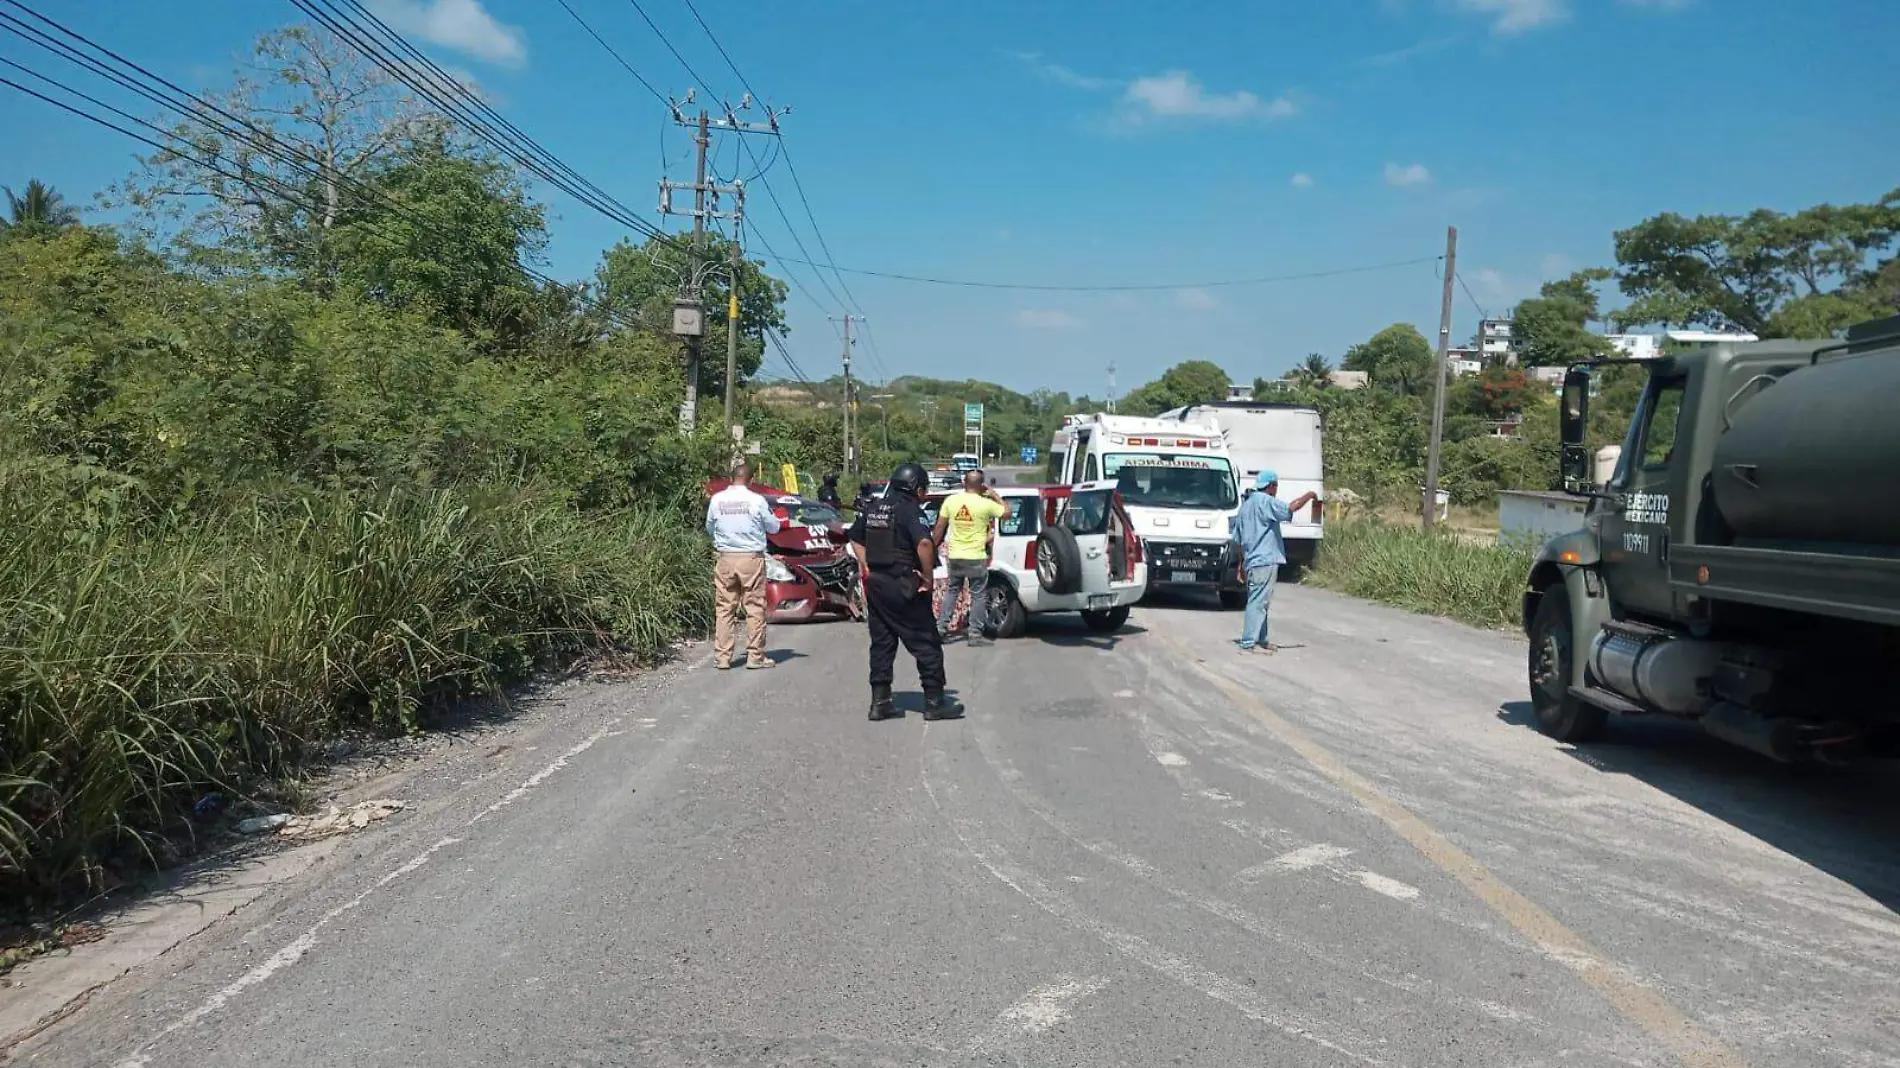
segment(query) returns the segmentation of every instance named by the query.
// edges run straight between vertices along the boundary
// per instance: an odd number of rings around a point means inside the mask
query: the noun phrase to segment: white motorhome
[[[1217,590],[1231,582],[1228,548],[1229,521],[1239,506],[1239,490],[1226,442],[1213,422],[1101,414],[1070,417],[1058,437],[1059,458],[1052,450],[1050,478],[1063,485],[1113,479],[1146,552],[1149,588],[1172,586]],[[1230,589],[1222,600],[1233,599]]]
[[[1214,423],[1224,438],[1243,490],[1252,489],[1260,470],[1274,470],[1280,478],[1279,497],[1289,501],[1311,490],[1320,499],[1282,526],[1289,564],[1296,568],[1312,564],[1323,536],[1323,420],[1318,409],[1301,404],[1246,400],[1229,400],[1181,407],[1163,414],[1163,418],[1198,424]]]

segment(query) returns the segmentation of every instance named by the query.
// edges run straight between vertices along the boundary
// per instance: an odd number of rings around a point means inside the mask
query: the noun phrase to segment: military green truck
[[[1532,703],[1539,729],[1560,741],[1585,742],[1601,734],[1611,713],[1664,715],[1697,720],[1710,734],[1778,760],[1834,762],[1900,750],[1900,703],[1894,683],[1900,671],[1900,315],[1855,326],[1843,340],[1724,343],[1640,361],[1648,376],[1614,472],[1603,486],[1593,485],[1585,436],[1593,373],[1610,360],[1570,367],[1561,392],[1562,474],[1566,491],[1592,498],[1581,530],[1550,539],[1536,555],[1522,603]]]

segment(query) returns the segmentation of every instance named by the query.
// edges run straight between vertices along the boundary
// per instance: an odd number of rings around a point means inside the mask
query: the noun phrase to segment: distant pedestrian
[[[892,696],[895,655],[900,641],[913,655],[925,697],[923,715],[926,720],[954,719],[964,714],[962,705],[947,695],[942,644],[929,608],[936,549],[919,497],[928,484],[923,466],[909,461],[894,470],[885,492],[857,514],[849,533],[866,583],[870,633],[869,680],[872,692],[868,718],[874,722],[899,716]]]
[[[763,498],[750,488],[751,470],[743,460],[732,468],[730,485],[711,496],[704,523],[718,557],[715,568],[715,666],[723,671],[731,668],[735,651],[734,616],[743,605],[747,628],[747,669],[768,669],[776,666],[766,656],[766,558],[769,535],[779,532],[782,524]]]
[[[944,548],[947,580],[937,618],[938,635],[948,638],[962,590],[968,589],[967,633],[970,645],[989,645],[985,602],[996,521],[1008,515],[1008,509],[994,489],[987,487],[982,470],[971,470],[963,476],[963,489],[942,501],[931,539]]]
[[[1247,597],[1238,647],[1243,652],[1273,652],[1277,649],[1269,641],[1268,612],[1280,566],[1286,562],[1282,524],[1291,520],[1294,514],[1319,498],[1317,493],[1309,491],[1290,503],[1279,500],[1277,472],[1262,469],[1257,478],[1258,491],[1248,496],[1232,522],[1230,540],[1237,547],[1243,576],[1247,583]]]
[[[838,486],[839,475],[835,473],[829,473],[824,476],[817,497],[820,502],[835,509],[842,509],[842,501]]]

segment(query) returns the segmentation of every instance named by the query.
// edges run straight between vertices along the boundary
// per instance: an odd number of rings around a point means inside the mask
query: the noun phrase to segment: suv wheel
[[[1224,589],[1219,591],[1219,603],[1222,610],[1227,611],[1237,611],[1245,608],[1247,597],[1246,590],[1232,590]]]
[[[1130,615],[1130,608],[1126,606],[1120,606],[1110,609],[1098,611],[1083,610],[1080,615],[1088,629],[1097,633],[1113,633],[1121,629],[1126,623]]]
[[[986,628],[991,636],[1000,639],[1011,639],[1022,636],[1026,628],[1027,613],[1023,605],[1008,585],[992,577],[991,583],[986,590]]]

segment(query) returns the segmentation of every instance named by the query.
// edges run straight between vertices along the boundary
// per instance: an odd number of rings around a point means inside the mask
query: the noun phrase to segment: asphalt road
[[[1106,640],[1058,617],[991,649],[952,648],[951,676],[973,711],[964,722],[867,724],[861,717],[863,630],[846,623],[774,630],[777,672],[716,674],[700,659],[646,682],[572,684],[543,701],[539,726],[280,892],[99,993],[85,1009],[14,1051],[28,1065],[272,1066],[915,1065],[1497,1065],[1900,1065],[1900,792],[1890,768],[1796,775],[1669,724],[1632,724],[1587,753],[1551,744],[1526,726],[1520,642],[1309,590],[1284,587],[1274,610],[1279,655],[1242,657],[1225,644],[1234,618],[1197,605],[1139,609],[1127,633]]]

